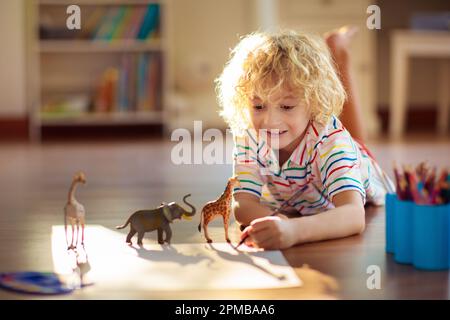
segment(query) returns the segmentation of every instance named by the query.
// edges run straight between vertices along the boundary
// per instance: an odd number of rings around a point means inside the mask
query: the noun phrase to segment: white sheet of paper
[[[132,288],[136,290],[204,290],[237,289],[259,289],[291,287],[297,287],[303,284],[289,265],[280,251],[264,251],[252,249],[245,246],[238,252],[229,243],[199,243],[160,245],[151,240],[145,240],[142,248],[136,245],[130,246],[125,243],[125,235],[98,225],[86,226],[85,233],[85,248],[91,268],[88,276],[95,284],[103,289],[128,289]],[[65,235],[63,226],[53,226],[52,233],[52,253],[55,272],[62,274],[69,274],[74,263],[74,255],[67,251]]]

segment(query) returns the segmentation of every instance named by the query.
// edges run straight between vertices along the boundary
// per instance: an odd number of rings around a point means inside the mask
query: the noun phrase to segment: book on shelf
[[[146,11],[146,7],[136,7],[132,9],[131,18],[128,24],[124,27],[125,31],[122,37],[120,38],[125,39],[136,39],[139,32],[140,27],[145,16]]]
[[[95,27],[95,33],[92,33],[90,29],[85,32],[88,34],[88,38],[91,38],[95,40],[99,40],[104,39],[106,35],[114,17],[119,9],[116,7],[111,7],[113,8],[108,8],[101,20],[99,25]]]
[[[159,60],[155,56],[150,62],[148,70],[147,69],[148,75],[147,87],[148,93],[148,99],[149,103],[148,108],[151,110],[158,108],[158,104],[160,100],[160,96],[159,94],[161,90],[160,86],[161,82],[160,75],[160,69],[161,65]]]
[[[44,102],[41,108],[41,115],[45,117],[60,116],[76,116],[84,114],[89,112],[90,98],[89,94],[85,93],[72,93],[70,94],[65,94],[63,95],[59,94],[48,97],[44,99]]]
[[[93,111],[98,112],[112,112],[116,110],[117,104],[117,84],[119,76],[119,71],[117,68],[109,67],[102,75],[99,84],[98,84],[94,99]]]
[[[127,84],[129,80],[129,69],[130,71],[129,64],[129,55],[125,55],[122,57],[121,66],[121,72],[119,73],[119,77],[118,98],[117,96],[118,104],[118,110],[121,111],[125,111],[129,109],[129,103],[128,88]]]
[[[113,39],[123,39],[124,37],[124,30],[126,26],[130,23],[130,20],[132,16],[132,8],[127,6],[124,10],[122,19],[119,20],[114,30],[111,35],[112,40]]]
[[[143,54],[139,55],[138,63],[137,82],[137,109],[139,110],[145,110],[148,103],[147,96],[148,90],[146,90],[147,74],[149,58],[146,54]]]
[[[115,33],[125,16],[126,10],[126,6],[122,6],[118,8],[117,12],[113,18],[106,34],[105,39],[105,40],[112,41]]]
[[[138,34],[137,39],[142,40],[148,39],[148,38],[152,36],[152,33],[157,30],[156,29],[158,23],[159,11],[159,5],[155,4],[152,4],[148,5],[146,14],[142,23]]]
[[[84,24],[83,28],[81,29],[81,33],[79,33],[77,39],[89,39],[91,36],[91,34],[94,35],[97,33],[103,22],[106,18],[107,16],[107,12],[106,8],[102,6],[103,7],[99,7],[95,8],[93,12],[89,15]]]

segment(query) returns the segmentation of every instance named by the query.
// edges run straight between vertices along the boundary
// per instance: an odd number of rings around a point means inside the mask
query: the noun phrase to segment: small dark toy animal
[[[175,202],[168,203],[163,203],[157,208],[149,210],[140,210],[132,214],[124,225],[115,227],[118,229],[123,229],[130,223],[130,231],[126,238],[126,242],[131,245],[132,243],[131,238],[138,232],[138,245],[142,245],[142,242],[145,232],[149,232],[157,230],[158,236],[158,243],[163,244],[165,242],[170,243],[172,233],[170,225],[174,220],[183,218],[189,221],[196,212],[196,208],[186,201],[187,197],[191,196],[191,193],[183,197],[183,202],[191,208],[190,212],[186,210]],[[165,240],[163,238],[163,231],[166,235]]]

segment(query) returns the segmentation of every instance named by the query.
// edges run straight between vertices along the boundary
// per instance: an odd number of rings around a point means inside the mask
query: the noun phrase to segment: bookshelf
[[[40,141],[42,130],[47,127],[90,126],[124,126],[161,124],[165,128],[167,120],[167,111],[166,104],[168,92],[173,88],[170,64],[169,31],[168,25],[170,0],[79,0],[75,3],[81,8],[81,30],[68,30],[66,26],[67,13],[66,8],[74,2],[66,0],[30,0],[32,22],[30,22],[32,59],[29,68],[31,74],[30,87],[34,89],[30,105],[30,138],[34,141]]]

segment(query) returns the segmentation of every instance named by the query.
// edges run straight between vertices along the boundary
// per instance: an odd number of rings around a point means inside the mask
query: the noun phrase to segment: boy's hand
[[[244,231],[241,236],[241,239],[247,235],[249,235],[245,242],[246,245],[267,249],[272,249],[272,250],[288,248],[295,244],[293,235],[292,224],[287,217],[281,214],[277,214],[276,216],[271,216],[255,219],[251,223]]]

